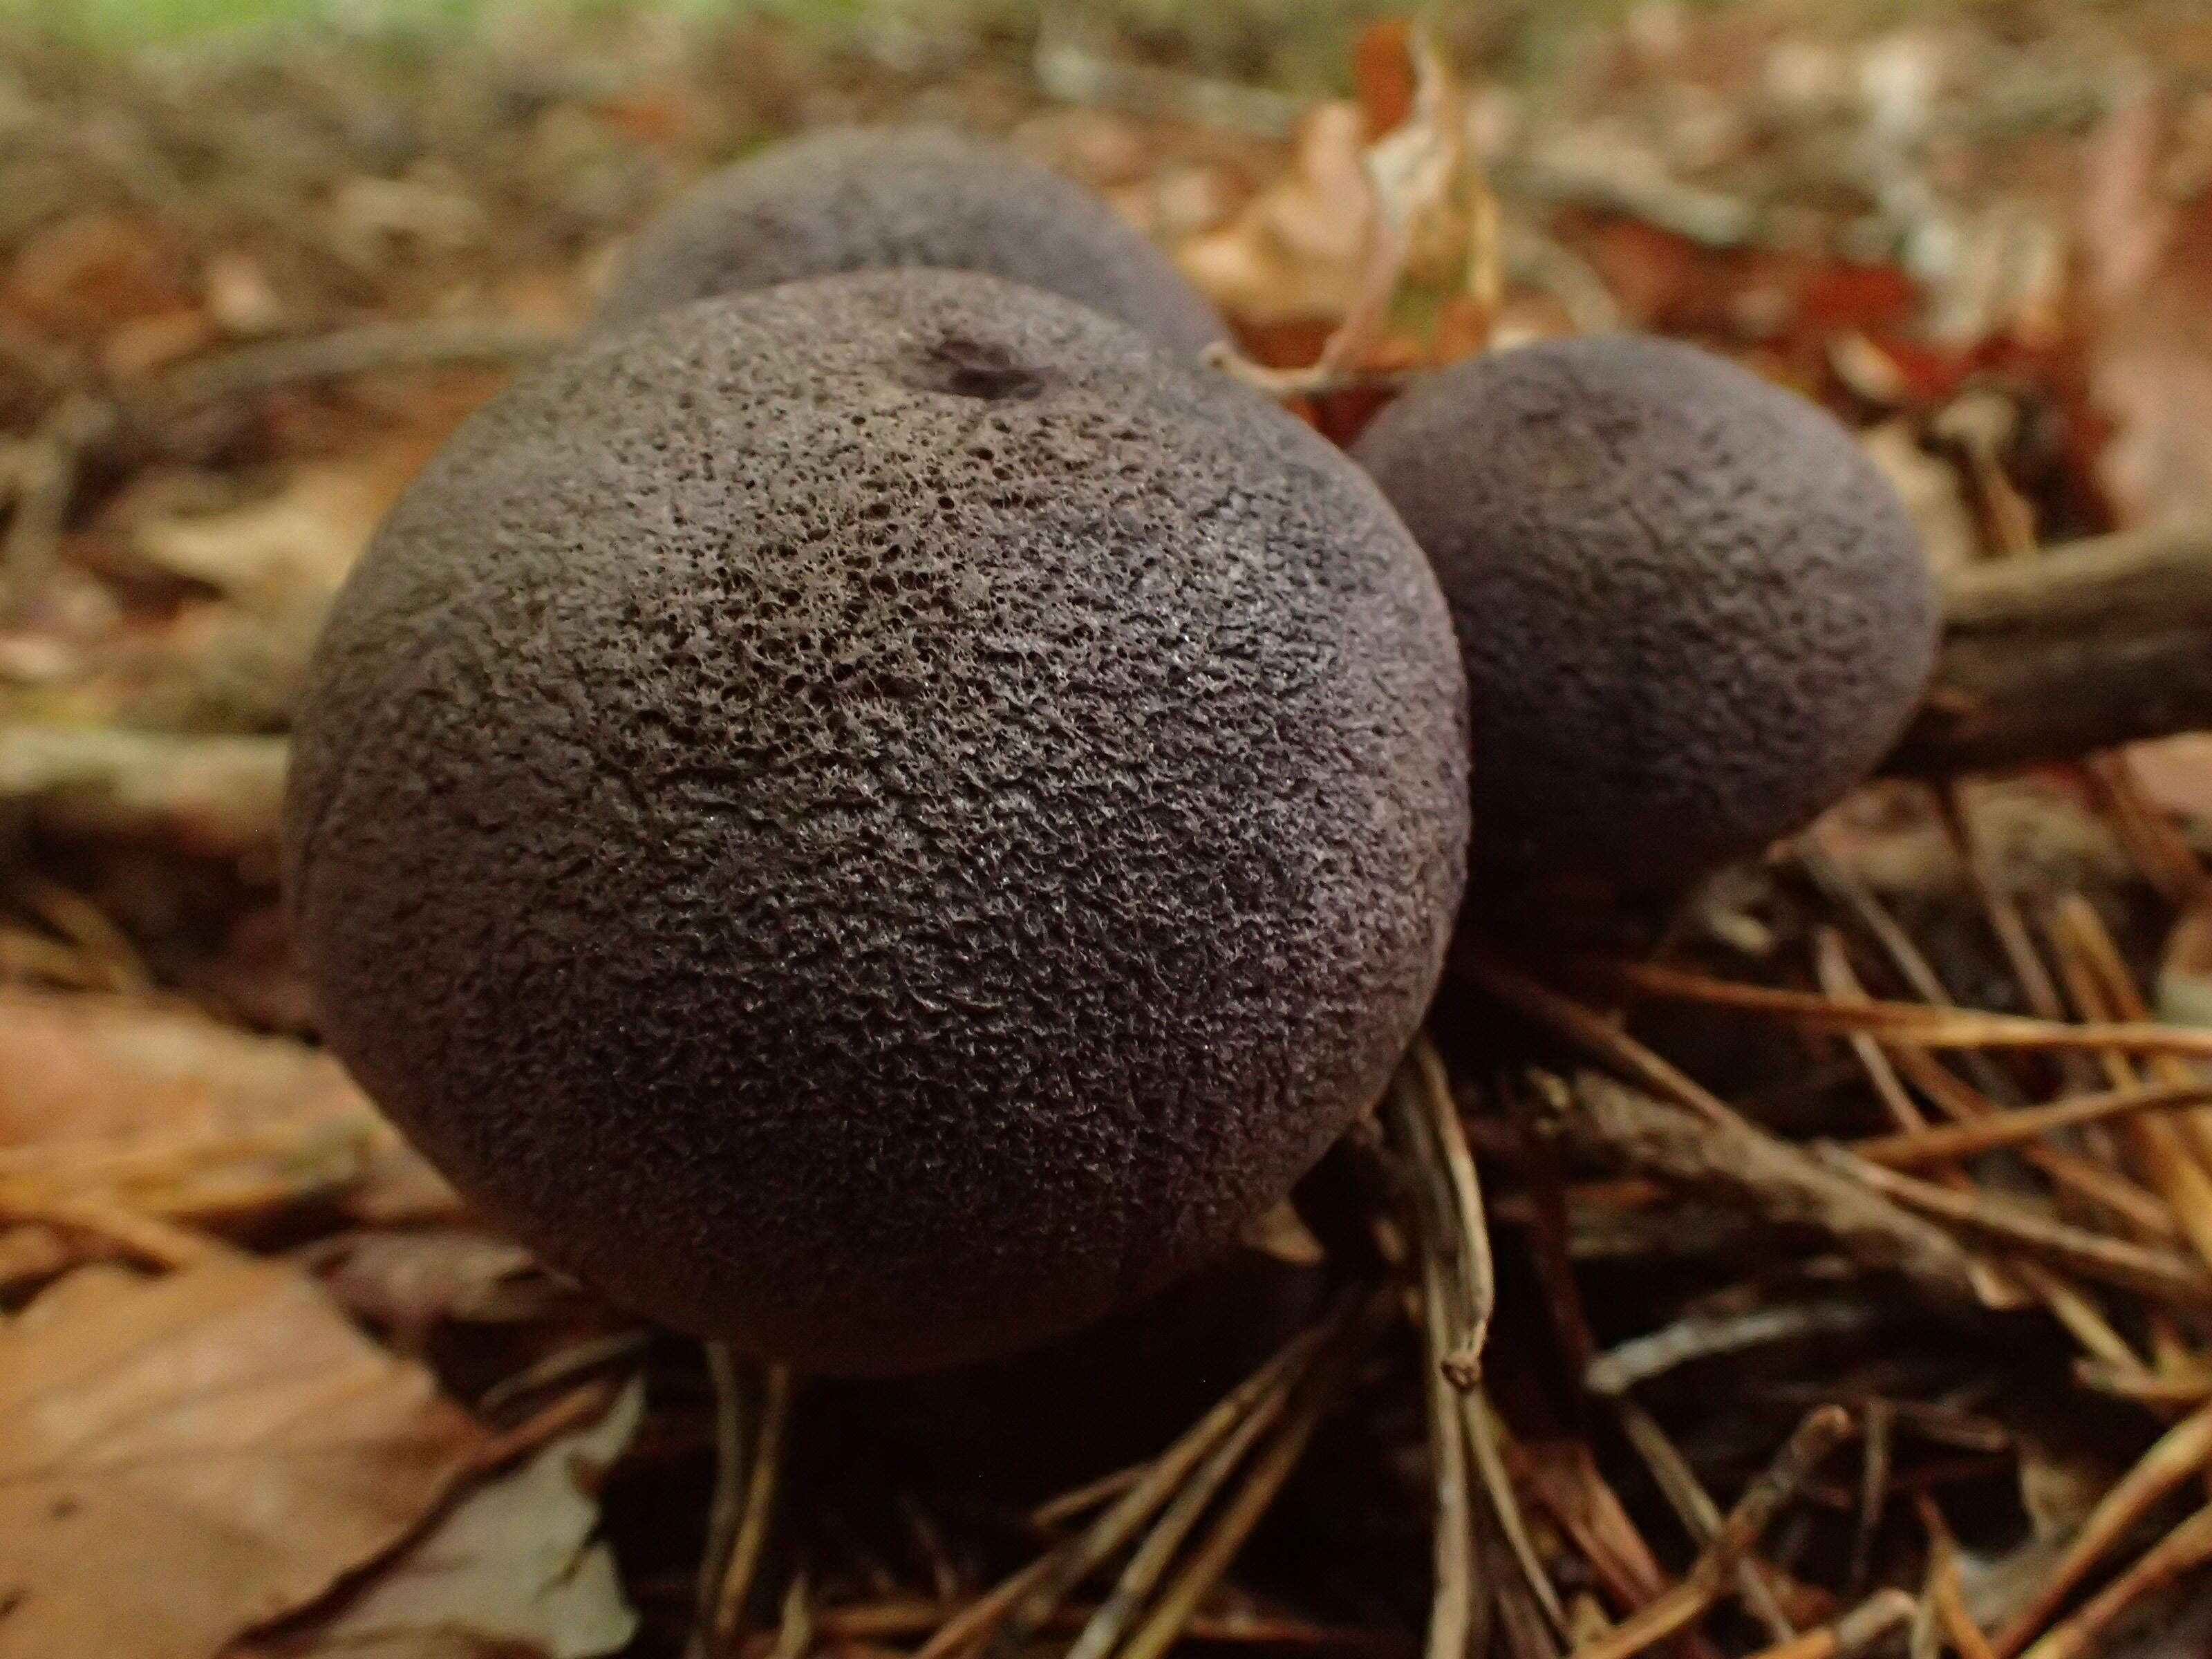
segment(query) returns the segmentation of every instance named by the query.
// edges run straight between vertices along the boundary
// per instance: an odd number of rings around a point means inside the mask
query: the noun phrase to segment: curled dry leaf
[[[469,1494],[431,1530],[392,1561],[315,1634],[267,1650],[276,1659],[461,1659],[461,1656],[496,1653],[505,1659],[592,1659],[617,1651],[631,1639],[638,1621],[623,1595],[611,1552],[593,1538],[599,1519],[598,1492],[605,1472],[627,1448],[644,1413],[643,1383],[633,1380],[598,1421],[552,1443],[526,1463]]]
[[[0,1334],[0,1659],[203,1659],[254,1628],[295,1611],[401,1540],[427,1516],[483,1448],[486,1435],[418,1366],[393,1358],[355,1330],[304,1274],[266,1263],[228,1258],[149,1281],[112,1269],[88,1269],[61,1282]]]
[[[1364,118],[1357,105],[1340,101],[1317,106],[1300,122],[1290,170],[1258,196],[1229,225],[1186,243],[1179,259],[1188,275],[1223,308],[1252,325],[1342,317],[1353,303],[1370,231],[1373,202],[1364,160]]]

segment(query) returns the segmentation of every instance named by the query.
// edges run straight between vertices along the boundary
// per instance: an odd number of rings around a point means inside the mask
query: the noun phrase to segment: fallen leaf
[[[99,997],[0,992],[0,1147],[156,1133],[173,1138],[246,1128],[295,1117],[350,1121],[368,1109],[365,1099],[329,1055],[299,1044],[245,1034],[196,1013]]]
[[[2130,745],[2126,751],[2129,767],[2148,799],[2170,812],[2212,823],[2212,734],[2190,732]]]
[[[356,1213],[389,1213],[394,1192],[416,1201],[444,1190],[327,1053],[289,1040],[244,1033],[192,1012],[95,996],[0,991],[0,1199],[10,1194],[105,1192],[157,1212],[176,1215],[221,1211],[240,1200],[267,1202],[343,1188]]]
[[[188,307],[194,298],[181,281],[168,253],[141,223],[112,214],[94,212],[63,220],[33,236],[15,257],[4,294],[7,307],[46,331],[72,338],[98,340],[121,324]]]
[[[0,1334],[0,1659],[204,1659],[251,1630],[304,1607],[419,1526],[488,1439],[421,1367],[396,1359],[361,1335],[303,1273],[266,1263],[227,1259],[149,1280],[97,1268],[64,1279]]]
[[[133,544],[143,557],[164,570],[207,583],[234,599],[266,611],[294,603],[302,595],[325,595],[335,590],[413,470],[412,453],[403,458],[376,454],[364,460],[303,465],[276,494],[242,507],[210,514],[149,516],[132,527]]]
[[[1187,274],[1222,307],[1244,323],[1261,325],[1304,319],[1342,317],[1357,296],[1374,204],[1364,161],[1365,116],[1356,104],[1338,101],[1316,107],[1299,125],[1291,170],[1254,198],[1231,224],[1183,245],[1178,258]]]
[[[2165,197],[2159,178],[2168,124],[2155,82],[2146,70],[2124,87],[2087,148],[2084,234],[2099,325],[2091,356],[2092,392],[2116,428],[2101,458],[2101,474],[2124,520],[2134,525],[2183,522],[2212,514],[2212,438],[2203,412],[2212,403],[2212,301],[2208,301],[2204,274],[2212,265],[2212,188],[2179,202]]]
[[[319,1241],[295,1257],[319,1276],[342,1304],[363,1318],[401,1332],[417,1332],[442,1320],[507,1323],[544,1316],[571,1297],[566,1288],[539,1272],[531,1253],[508,1239],[468,1226],[451,1225],[404,1230],[386,1228],[350,1232]]]
[[[1921,446],[1910,422],[1892,419],[1863,434],[1864,450],[1891,483],[1911,514],[1930,566],[1939,576],[1948,577],[1978,560],[1979,537],[1956,468]]]
[[[431,1531],[402,1553],[304,1646],[278,1650],[306,1659],[448,1659],[457,1655],[494,1652],[509,1659],[596,1659],[626,1646],[638,1622],[624,1595],[611,1553],[593,1537],[599,1521],[598,1493],[605,1472],[626,1449],[643,1415],[643,1383],[635,1380],[622,1390],[600,1420],[550,1444],[526,1463],[468,1495]]]

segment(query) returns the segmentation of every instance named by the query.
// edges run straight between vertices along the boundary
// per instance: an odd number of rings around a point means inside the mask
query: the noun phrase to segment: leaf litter
[[[355,1329],[307,1279],[278,1265],[224,1255],[151,1279],[97,1267],[58,1281],[0,1333],[0,1653],[52,1659],[138,1653],[177,1659],[218,1653],[238,1635],[313,1601],[343,1576],[397,1545],[433,1510],[485,1442],[486,1434],[420,1366],[392,1358]]]
[[[2212,1455],[2212,1151],[2206,917],[2212,544],[2208,40],[2154,5],[1857,21],[1769,3],[1710,11],[1652,3],[1522,53],[1509,25],[1447,14],[1435,36],[1385,21],[1344,54],[1352,98],[1304,99],[1251,82],[1204,32],[953,27],[929,48],[880,17],[845,35],[619,15],[532,19],[423,41],[331,34],[113,59],[28,38],[9,44],[0,168],[0,1655],[451,1659],[606,1654],[1152,1659],[1175,1644],[1432,1659],[1831,1659],[1862,1652],[2175,1659],[2203,1650]],[[805,1385],[636,1330],[469,1215],[314,1046],[272,891],[283,727],[321,607],[394,490],[511,367],[558,343],[619,238],[702,166],[794,125],[917,113],[986,128],[1105,191],[1233,315],[1241,372],[1345,441],[1411,370],[1568,328],[1635,325],[1694,339],[1801,388],[1856,424],[1913,507],[1954,597],[1943,673],[1895,768],[1800,840],[1613,937],[1468,955],[1382,1111],[1347,1137],[1251,1253],[1062,1348],[941,1379]]]

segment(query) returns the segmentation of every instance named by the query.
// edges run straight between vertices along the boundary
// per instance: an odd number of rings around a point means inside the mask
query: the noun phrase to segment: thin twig
[[[1553,1121],[1572,1141],[1597,1154],[1680,1188],[1709,1194],[1782,1226],[1817,1228],[1853,1259],[1869,1267],[1902,1273],[1940,1306],[1965,1309],[1977,1305],[1970,1257],[1947,1232],[1856,1181],[1827,1169],[1806,1150],[1769,1134],[1732,1113],[1718,1121],[1701,1121],[1670,1104],[1594,1073],[1578,1074],[1572,1086],[1539,1087],[1553,1110]]]
[[[155,401],[187,408],[307,380],[335,379],[373,371],[434,367],[473,362],[527,363],[550,356],[568,343],[567,335],[533,325],[493,317],[383,320],[314,336],[259,342],[184,364],[165,374],[155,385]]]
[[[1850,1413],[1838,1406],[1818,1407],[1800,1425],[1770,1466],[1750,1486],[1725,1519],[1721,1528],[1681,1582],[1598,1639],[1577,1649],[1571,1659],[1628,1659],[1650,1646],[1688,1627],[1711,1608],[1735,1575],[1737,1567],[1783,1504],[1802,1486],[1821,1461],[1849,1436],[1851,1425]]]
[[[2038,1577],[2035,1595],[1996,1634],[1991,1643],[1999,1659],[2013,1659],[2098,1562],[2162,1498],[2212,1464],[2212,1405],[2206,1405],[2166,1431],[2096,1504],[2056,1562]]]
[[[1918,1605],[1909,1593],[1893,1588],[1881,1590],[1833,1623],[1762,1650],[1753,1659],[1846,1659],[1870,1650],[1910,1622]]]
[[[6,617],[17,623],[30,619],[43,596],[59,556],[61,538],[87,452],[101,442],[116,428],[118,416],[112,402],[87,394],[72,394],[56,405],[15,454],[15,509],[4,542],[0,542],[0,586],[4,586]]]
[[[1955,774],[2067,759],[2140,738],[2212,724],[2212,664],[2203,644],[2212,617],[2212,524],[2198,522],[2128,532],[2049,548],[2035,556],[1977,562],[1949,577],[1944,596],[1945,637],[1934,682],[1917,718],[1887,763],[1888,769],[1926,775]]]
[[[2200,1510],[2148,1551],[2123,1574],[2027,1650],[2024,1659],[2082,1659],[2102,1646],[2107,1627],[2137,1601],[2166,1586],[2184,1573],[2212,1559],[2212,1505]]]
[[[1796,1303],[1683,1318],[1649,1335],[1631,1339],[1598,1357],[1585,1370],[1584,1383],[1592,1392],[1609,1397],[1625,1395],[1630,1389],[1694,1360],[1813,1336],[1861,1333],[1879,1324],[1886,1316],[1884,1309],[1863,1301],[1827,1300]]]
[[[2109,1237],[2051,1219],[2014,1202],[1982,1192],[1960,1192],[1868,1163],[1832,1145],[1820,1148],[1820,1160],[1839,1174],[1909,1207],[2003,1245],[2028,1252],[2072,1272],[2154,1298],[2197,1306],[2212,1305],[2212,1276],[2200,1264],[2177,1254]]]
[[[14,721],[0,730],[0,803],[21,805],[41,827],[69,835],[172,838],[189,848],[219,855],[265,854],[276,844],[288,751],[286,742],[273,737],[190,735]]]

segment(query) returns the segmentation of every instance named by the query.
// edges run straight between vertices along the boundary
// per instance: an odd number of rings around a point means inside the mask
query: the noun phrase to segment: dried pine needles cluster
[[[2212,717],[2201,672],[2212,495],[2188,495],[2202,409],[2164,369],[2201,349],[2205,103],[2180,41],[1935,29],[1838,40],[1781,21],[1653,14],[1594,41],[1543,88],[1455,87],[1443,65],[1498,46],[1377,29],[1358,53],[1357,102],[1297,107],[1055,36],[1033,58],[896,66],[765,35],[520,33],[444,53],[345,41],[122,68],[26,47],[0,92],[0,239],[7,623],[0,648],[0,1654],[725,1656],[761,1659],[1158,1659],[1172,1647],[1426,1659],[2178,1657],[2212,1647],[2212,997],[2201,755],[2112,746]],[[1425,1036],[1376,1109],[1223,1271],[1049,1352],[907,1383],[814,1383],[645,1332],[551,1277],[459,1206],[313,1045],[275,919],[270,853],[288,700],[322,602],[391,494],[507,364],[563,337],[594,253],[698,165],[758,131],[917,108],[994,127],[1112,191],[1239,319],[1238,373],[1345,438],[1403,372],[1514,334],[1629,322],[1750,356],[1850,413],[1911,495],[1951,592],[1943,680],[1895,770],[1793,844],[1604,936],[1463,941]]]

